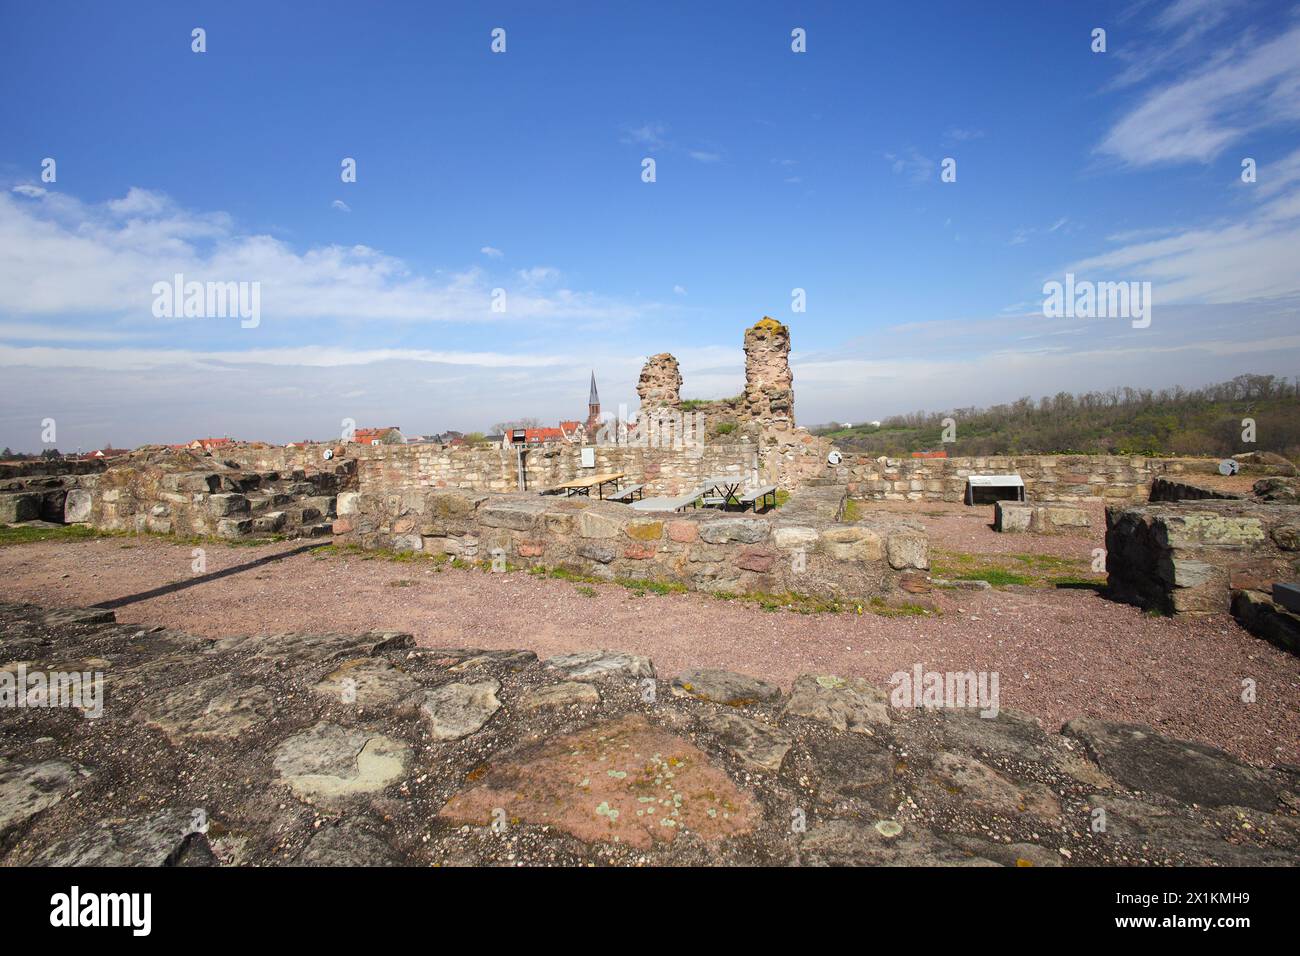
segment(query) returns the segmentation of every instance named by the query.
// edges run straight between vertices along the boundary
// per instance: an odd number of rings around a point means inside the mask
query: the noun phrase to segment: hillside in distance
[[[1035,401],[1028,397],[989,408],[960,408],[947,411],[910,413],[881,420],[879,426],[855,423],[848,428],[835,424],[813,427],[814,433],[832,438],[841,449],[878,456],[905,457],[913,452],[946,450],[950,457],[1008,454],[1122,454],[1226,457],[1248,451],[1278,453],[1294,461],[1300,458],[1300,384],[1272,375],[1243,374],[1223,383],[1190,390],[1179,388],[1156,390],[1125,387],[1079,394],[1061,393]],[[955,441],[944,443],[945,419],[953,419]],[[1250,424],[1253,420],[1255,442],[1242,439]]]

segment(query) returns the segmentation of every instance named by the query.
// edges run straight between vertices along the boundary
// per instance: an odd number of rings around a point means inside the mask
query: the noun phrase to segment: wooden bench
[[[688,506],[693,506],[700,496],[698,491],[691,494],[673,497],[669,496],[659,496],[635,501],[630,504],[632,508],[639,511],[682,511]]]
[[[643,494],[644,484],[636,484],[623,489],[613,494],[606,496],[605,500],[626,503],[631,503],[634,499],[643,499]]]
[[[742,511],[748,506],[758,513],[760,502],[765,510],[776,505],[776,498],[777,486],[769,485],[747,491],[737,499]],[[772,499],[770,505],[766,502],[768,498]]]

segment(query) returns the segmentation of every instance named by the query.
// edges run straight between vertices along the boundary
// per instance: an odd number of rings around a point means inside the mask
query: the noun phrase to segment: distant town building
[[[186,447],[191,450],[198,451],[211,451],[237,444],[234,440],[228,437],[221,438],[210,438],[196,439],[190,442]]]
[[[395,444],[405,443],[399,427],[395,426],[380,428],[359,428],[355,429],[352,441],[366,445]]]
[[[600,427],[600,402],[593,370],[591,374],[590,389],[588,407],[588,415],[585,425],[586,435],[594,438]]]

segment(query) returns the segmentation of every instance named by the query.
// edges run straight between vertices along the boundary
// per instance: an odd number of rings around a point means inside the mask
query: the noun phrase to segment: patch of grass
[[[934,551],[932,575],[937,578],[953,580],[983,580],[995,587],[1021,585],[1039,588],[1102,588],[1106,582],[1106,574],[1091,572],[1091,556],[1078,558],[1036,554],[973,554],[943,551]]]
[[[118,533],[100,531],[85,525],[78,524],[53,527],[37,527],[24,525],[0,526],[0,546],[14,545],[56,540],[78,541],[114,536]]]
[[[842,518],[841,520],[847,523],[854,523],[861,519],[861,507],[858,502],[851,498],[846,500]]]
[[[585,585],[579,585],[576,589],[578,593],[585,597],[592,598],[597,597],[597,592],[595,588]]]
[[[388,582],[389,587],[410,587],[415,585],[415,581],[408,579],[399,579]]]
[[[791,496],[789,490],[779,489],[775,492],[775,503],[774,508],[780,508],[787,502],[788,502]]]
[[[637,596],[642,596],[647,593],[653,593],[659,595],[664,595],[678,593],[687,593],[689,589],[686,584],[679,582],[668,582],[655,580],[637,579],[617,579],[613,582],[633,591]]]

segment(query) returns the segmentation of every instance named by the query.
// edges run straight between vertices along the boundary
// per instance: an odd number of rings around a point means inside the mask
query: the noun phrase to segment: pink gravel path
[[[803,615],[695,594],[639,597],[617,585],[596,585],[596,597],[584,596],[574,584],[517,573],[446,570],[436,574],[428,564],[304,554],[117,607],[120,622],[168,625],[207,635],[307,630],[408,629],[422,644],[532,649],[541,656],[597,647],[622,649],[650,656],[663,677],[689,667],[724,667],[788,684],[800,672],[861,676],[883,685],[892,673],[920,663],[930,670],[998,671],[1002,706],[1032,713],[1053,729],[1072,716],[1088,715],[1148,724],[1170,735],[1212,743],[1251,761],[1300,763],[1300,659],[1246,633],[1227,614],[1194,620],[1154,618],[1086,591],[1017,589],[987,592],[937,592],[940,618],[881,618],[870,613]],[[191,548],[151,538],[108,538],[79,542],[52,542],[0,548],[0,597],[52,606],[76,606],[120,599],[174,582],[190,582]],[[256,548],[207,545],[208,574],[302,546],[285,542]],[[1241,681],[1256,681],[1256,703],[1240,702]]]

